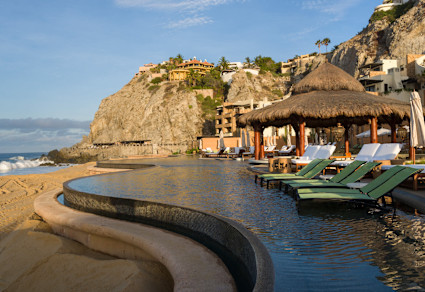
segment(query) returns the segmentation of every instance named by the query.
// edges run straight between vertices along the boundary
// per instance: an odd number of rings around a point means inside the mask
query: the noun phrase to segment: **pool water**
[[[245,162],[233,161],[205,160],[185,158],[150,159],[145,162],[160,165],[154,168],[110,175],[88,177],[73,181],[68,185],[73,189],[101,195],[122,197],[175,204],[225,216],[239,222],[258,236],[268,249],[274,263],[276,280],[275,291],[358,291],[425,290],[425,218],[397,210],[395,214],[378,212],[373,208],[358,208],[343,204],[327,206],[322,204],[297,205],[295,200],[277,189],[267,189],[254,183],[254,174]]]

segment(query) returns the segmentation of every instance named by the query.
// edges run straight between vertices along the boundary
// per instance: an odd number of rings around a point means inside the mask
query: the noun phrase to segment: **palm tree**
[[[326,53],[327,51],[327,47],[331,41],[329,38],[326,38],[322,40],[322,44],[326,46]]]
[[[222,71],[229,68],[229,63],[224,56],[222,56],[219,61],[218,65],[221,69]]]
[[[322,44],[322,41],[321,40],[317,40],[315,44],[317,47],[318,45],[319,51],[319,55],[320,53],[320,48]]]
[[[249,57],[246,57],[245,59],[247,66],[247,68],[250,68],[251,66],[251,61]]]
[[[180,53],[173,59],[175,60],[179,63],[177,64],[181,64],[182,63],[184,58],[183,57]]]

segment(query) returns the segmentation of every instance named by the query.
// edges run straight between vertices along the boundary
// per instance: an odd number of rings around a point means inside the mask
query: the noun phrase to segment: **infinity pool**
[[[73,181],[68,186],[77,190],[101,195],[122,197],[161,202],[183,206],[214,213],[231,218],[241,223],[259,237],[268,249],[274,264],[276,276],[275,291],[356,291],[425,290],[425,218],[396,210],[395,214],[381,214],[372,209],[356,209],[347,205],[325,206],[319,204],[298,207],[293,198],[275,189],[267,189],[254,183],[254,175],[248,168],[248,164],[236,161],[202,160],[184,157],[153,160],[145,160],[149,164],[153,163],[160,166],[148,169],[110,175],[89,177]]]

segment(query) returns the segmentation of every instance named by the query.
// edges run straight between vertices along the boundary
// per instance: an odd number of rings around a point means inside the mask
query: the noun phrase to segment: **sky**
[[[89,127],[102,99],[120,90],[134,75],[143,64],[160,62],[178,54],[188,58],[206,59],[216,64],[223,55],[230,61],[244,61],[246,57],[254,58],[259,55],[271,57],[276,61],[284,61],[295,56],[319,51],[314,42],[327,37],[332,41],[328,49],[351,38],[365,27],[374,9],[382,0],[165,0],[2,0],[0,4],[0,153],[41,152],[68,147],[80,141],[82,136],[89,134]]]

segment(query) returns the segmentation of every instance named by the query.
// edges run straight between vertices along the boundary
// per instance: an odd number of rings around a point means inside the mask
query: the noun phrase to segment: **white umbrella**
[[[289,125],[287,125],[286,134],[287,132],[286,139],[287,141],[286,142],[287,146],[291,146],[291,129]]]
[[[315,144],[318,145],[319,145],[319,137],[317,131],[315,134]]]
[[[307,137],[306,133],[304,133],[304,145],[307,146],[308,144],[308,135]]]
[[[385,128],[381,128],[377,130],[377,132],[378,136],[391,135],[391,130]],[[356,135],[356,138],[363,138],[370,137],[370,130],[369,130],[367,131],[366,131]]]
[[[276,146],[277,144],[277,138],[275,134],[273,137],[273,145]]]
[[[264,146],[270,147],[271,146],[270,143],[270,138],[272,137],[268,136],[266,138],[266,144],[265,142],[266,145]]]
[[[241,133],[242,144],[241,146],[242,148],[246,148],[246,138],[244,130],[242,130]]]
[[[417,92],[412,92],[410,98],[411,112],[410,127],[411,131],[410,132],[410,143],[411,147],[425,146],[425,125],[423,111],[421,102],[421,98]]]
[[[250,147],[251,147],[251,145],[249,132],[247,129],[246,134],[246,141],[247,145],[245,146]]]
[[[200,139],[199,142],[199,149],[203,149],[202,146],[203,146],[202,139]]]
[[[220,133],[219,145],[219,149],[225,149],[224,138],[224,134],[222,130]]]

